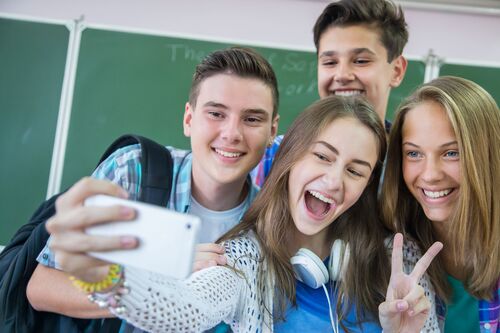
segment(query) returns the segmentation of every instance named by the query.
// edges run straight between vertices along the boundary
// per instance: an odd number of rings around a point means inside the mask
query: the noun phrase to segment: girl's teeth
[[[424,190],[424,194],[429,197],[432,198],[438,198],[446,196],[451,192],[451,189],[446,189],[448,190],[436,191],[430,191]]]
[[[324,202],[329,204],[333,204],[334,201],[331,199],[327,198],[320,193],[316,191],[309,191],[310,194],[320,200]]]
[[[238,157],[242,155],[241,153],[227,152],[219,149],[215,149],[216,152],[221,155],[225,157],[233,158]]]

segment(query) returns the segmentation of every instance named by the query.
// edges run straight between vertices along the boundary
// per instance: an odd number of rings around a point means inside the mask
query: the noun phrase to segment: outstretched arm
[[[193,274],[188,280],[182,281],[135,269],[125,269],[124,277],[130,288],[130,293],[121,296],[121,302],[127,311],[116,314],[138,327],[147,330],[157,331],[188,332],[205,330],[216,325],[221,321],[231,322],[241,313],[240,309],[247,300],[247,291],[252,291],[248,295],[256,295],[255,279],[256,264],[235,265],[238,270],[243,271],[245,278],[230,268],[218,266],[203,270]],[[119,187],[108,182],[87,179],[78,183],[59,198],[56,204],[56,215],[48,221],[46,226],[52,237],[50,248],[55,254],[60,267],[65,271],[84,281],[91,282],[103,281],[108,272],[109,264],[89,256],[86,252],[94,252],[134,248],[137,244],[137,240],[129,236],[110,237],[89,235],[84,232],[87,227],[97,224],[107,223],[116,220],[133,219],[135,213],[123,207],[91,207],[82,205],[85,199],[93,194],[103,194],[118,195]],[[248,254],[247,248],[240,247],[242,254]],[[228,257],[229,264],[235,263]],[[111,288],[105,291],[115,290]],[[252,322],[254,328],[256,323]]]
[[[419,332],[423,328],[430,311],[431,303],[425,295],[424,289],[418,284],[419,280],[425,273],[435,256],[439,253],[443,246],[440,242],[434,243],[420,259],[415,266],[413,270],[409,275],[404,273],[403,268],[403,256],[402,252],[403,244],[403,236],[399,233],[395,235],[391,263],[391,275],[386,297],[386,301],[379,306],[379,319],[384,332]]]
[[[96,304],[90,302],[85,294],[75,288],[72,284],[65,272],[38,264],[28,284],[26,293],[29,301],[33,308],[39,311],[53,312],[76,318],[92,319],[100,318],[115,317],[106,309],[99,308]]]

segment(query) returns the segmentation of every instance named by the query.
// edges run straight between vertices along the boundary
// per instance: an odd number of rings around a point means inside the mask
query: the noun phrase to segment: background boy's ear
[[[185,107],[185,111],[183,121],[183,130],[184,134],[186,137],[190,137],[191,135],[191,125],[193,109],[194,109],[190,104],[189,102],[186,102]]]
[[[405,75],[408,63],[407,59],[403,56],[401,55],[397,57],[392,61],[393,67],[393,75],[391,81],[391,87],[393,88],[398,87],[401,83]]]

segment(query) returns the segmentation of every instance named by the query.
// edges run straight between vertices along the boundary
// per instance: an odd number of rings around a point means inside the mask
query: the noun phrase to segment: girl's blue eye
[[[457,151],[447,151],[445,155],[446,157],[457,158],[459,157],[459,152]]]
[[[411,158],[417,158],[419,157],[419,153],[415,151],[410,151],[406,153],[407,156]]]

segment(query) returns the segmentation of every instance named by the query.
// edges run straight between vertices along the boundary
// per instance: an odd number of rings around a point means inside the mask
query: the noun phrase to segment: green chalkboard
[[[188,148],[190,143],[182,134],[182,119],[192,77],[195,67],[208,53],[232,45],[221,43],[93,29],[85,29],[82,34],[71,120],[68,139],[63,180],[63,186],[69,185],[92,171],[99,156],[107,144],[116,137],[126,132],[141,133],[166,144]],[[317,98],[316,69],[315,55],[310,52],[290,51],[266,48],[255,48],[268,59],[276,70],[280,87],[280,133],[284,131],[299,112]]]
[[[500,105],[500,67],[495,67],[473,66],[467,65],[445,64],[440,69],[440,76],[450,75],[462,77],[473,81],[481,86],[490,93],[497,103]]]
[[[19,227],[26,222],[40,202],[44,200],[46,194],[64,71],[69,36],[69,32],[65,26],[60,25],[20,21],[0,18],[0,150],[2,154],[2,161],[0,165],[0,244],[5,244]]]
[[[82,33],[71,120],[65,160],[65,168],[62,182],[64,187],[70,185],[82,176],[90,173],[104,148],[116,137],[126,132],[139,133],[153,138],[160,142],[174,146],[188,148],[189,142],[182,134],[182,118],[194,68],[209,52],[230,46],[230,44],[142,34],[101,30],[87,28]],[[299,112],[318,98],[316,76],[316,56],[314,52],[293,51],[269,48],[253,47],[271,63],[277,74],[280,93],[280,134],[285,131]],[[404,84],[393,92],[389,106],[393,110],[399,103],[401,98],[411,91],[415,86],[423,82],[424,64],[411,61]]]

